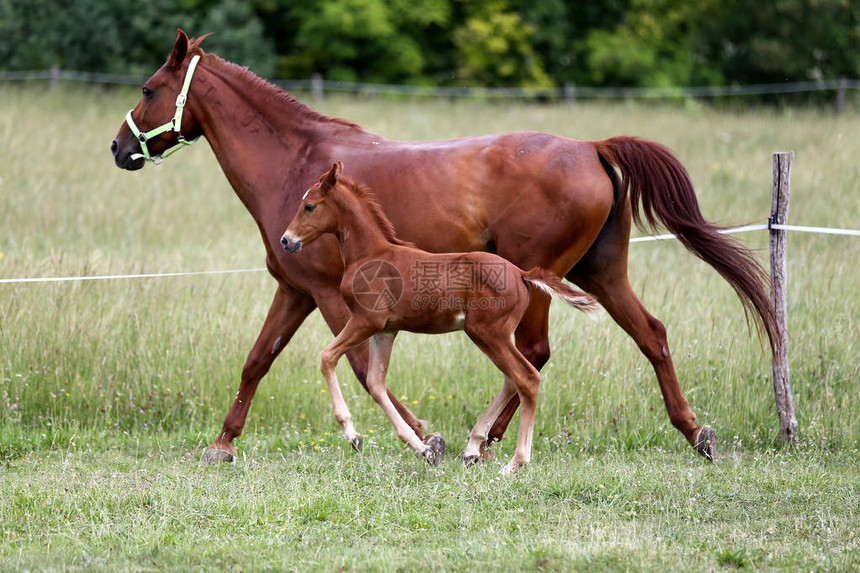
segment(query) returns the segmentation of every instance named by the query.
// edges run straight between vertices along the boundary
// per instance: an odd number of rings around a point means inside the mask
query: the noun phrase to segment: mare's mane
[[[397,236],[393,224],[384,212],[375,195],[369,186],[359,184],[352,180],[344,177],[340,177],[337,182],[336,187],[340,187],[346,194],[352,195],[361,208],[369,214],[371,219],[370,222],[380,229],[387,240],[393,244],[402,246],[415,247],[413,243],[401,240]]]
[[[267,92],[291,107],[297,108],[302,115],[317,121],[334,122],[353,127],[361,127],[354,123],[343,119],[330,117],[316,111],[287,92],[270,82],[259,77],[247,68],[228,61],[213,53],[205,53],[200,45],[206,36],[189,39],[188,54],[206,55],[206,61],[212,71],[219,72],[231,77],[248,86],[255,92]]]

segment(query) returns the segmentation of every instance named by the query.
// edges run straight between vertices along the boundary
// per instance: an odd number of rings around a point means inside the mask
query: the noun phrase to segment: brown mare
[[[359,449],[361,440],[354,427],[334,371],[341,356],[369,339],[370,343],[366,388],[393,424],[399,438],[434,466],[442,458],[432,444],[424,443],[400,415],[389,398],[386,376],[394,339],[400,330],[431,334],[463,330],[504,374],[503,388],[471,432],[464,456],[467,465],[480,459],[480,447],[488,438],[488,431],[513,396],[519,397],[522,408],[516,451],[503,472],[510,475],[529,462],[540,374],[516,348],[512,336],[529,304],[532,286],[588,313],[600,309],[594,298],[564,285],[559,278],[538,268],[525,272],[499,256],[484,252],[432,254],[396,238],[392,225],[368,189],[340,176],[343,165],[338,161],[307,193],[280,241],[288,253],[297,253],[328,232],[337,238],[344,268],[340,291],[352,314],[346,325],[321,355],[321,370],[327,383],[336,418],[349,441]],[[430,281],[424,272],[433,269]]]
[[[676,235],[686,247],[717,270],[731,285],[773,346],[779,338],[768,293],[768,277],[753,254],[702,218],[688,173],[669,150],[657,143],[620,136],[597,142],[583,142],[542,133],[527,132],[440,141],[399,142],[387,140],[352,123],[323,116],[239,66],[202,52],[199,39],[191,40],[181,30],[166,62],[144,85],[144,95],[128,116],[144,133],[176,118],[176,101],[194,55],[200,60],[189,86],[183,114],[173,121],[184,140],[205,136],[233,188],[259,226],[267,254],[267,266],[278,284],[269,313],[243,370],[238,391],[220,434],[207,451],[206,460],[233,460],[233,440],[241,434],[257,385],[306,317],[317,307],[334,333],[340,332],[351,315],[339,292],[343,267],[334,237],[325,236],[297,256],[289,256],[279,245],[284,223],[297,209],[302,194],[338,157],[349,161],[351,176],[371,186],[400,238],[430,252],[492,251],[522,268],[540,267],[568,279],[595,297],[611,316],[631,336],[654,368],[672,425],[705,457],[714,456],[716,439],[712,428],[699,425],[679,387],[663,324],[647,312],[630,287],[626,273],[631,219],[640,224],[640,209],[650,227],[663,226]],[[538,371],[549,358],[548,329],[549,296],[535,291],[515,335],[518,349]],[[117,167],[135,171],[145,165],[140,142],[126,121],[111,145]],[[516,395],[508,401],[489,434],[488,444],[501,438],[519,403]],[[180,143],[178,132],[169,130],[147,139],[148,153],[160,154]],[[365,343],[347,354],[358,379],[366,386],[368,347]],[[426,438],[418,418],[389,394],[395,407],[420,438]]]

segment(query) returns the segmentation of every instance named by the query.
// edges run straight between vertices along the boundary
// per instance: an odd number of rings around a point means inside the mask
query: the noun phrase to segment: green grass
[[[794,451],[779,450],[769,358],[749,335],[739,302],[724,280],[674,242],[631,245],[630,278],[647,308],[665,323],[682,387],[700,421],[717,428],[721,457],[713,466],[699,460],[669,423],[652,370],[635,346],[610,320],[594,323],[558,304],[551,314],[552,360],[544,367],[532,466],[511,480],[499,480],[497,464],[465,470],[457,461],[469,430],[501,382],[495,369],[460,335],[398,337],[389,378],[393,390],[449,442],[449,460],[439,469],[427,468],[397,441],[388,422],[342,363],[338,373],[367,450],[358,457],[343,443],[318,371],[319,352],[332,338],[314,313],[260,385],[234,465],[207,468],[199,459],[218,431],[276,287],[267,273],[54,284],[0,285],[0,570],[237,569],[315,570],[729,570],[733,569],[842,570],[858,567],[857,446],[860,441],[857,272],[860,244],[855,238],[793,234],[789,238],[790,357],[801,442]],[[264,252],[257,230],[203,143],[183,151],[159,167],[128,174],[113,167],[108,147],[126,111],[138,100],[137,91],[62,85],[57,90],[2,84],[0,88],[0,278],[264,267]],[[860,228],[860,119],[855,112],[838,118],[814,109],[715,110],[701,105],[587,104],[541,105],[331,98],[318,107],[392,138],[418,140],[532,128],[590,140],[624,133],[650,138],[672,147],[692,174],[705,216],[725,225],[764,221],[770,211],[771,152],[794,149],[791,223]],[[766,233],[742,236],[766,258]],[[513,431],[498,451],[502,463],[513,453]]]

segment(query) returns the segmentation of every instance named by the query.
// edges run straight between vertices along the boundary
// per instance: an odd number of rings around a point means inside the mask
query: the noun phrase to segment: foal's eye
[[[147,86],[143,86],[142,88],[142,92],[144,97],[149,98],[153,93],[153,91],[149,88]]]
[[[310,213],[312,212],[316,209],[316,205],[312,204],[307,204],[304,206],[304,210],[306,213]]]

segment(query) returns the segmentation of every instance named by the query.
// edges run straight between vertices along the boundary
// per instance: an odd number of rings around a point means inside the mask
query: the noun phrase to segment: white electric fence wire
[[[0,279],[0,284],[40,283],[55,282],[71,282],[107,280],[153,278],[189,276],[235,274],[267,271],[267,268],[252,268],[250,269],[236,269],[157,273],[59,277],[15,278]],[[720,230],[721,234],[731,234],[771,229],[810,233],[855,236],[860,236],[860,230],[820,227],[774,224],[763,223]],[[675,239],[675,234],[662,234],[660,235],[639,237],[630,239],[630,243],[645,242]]]

